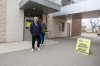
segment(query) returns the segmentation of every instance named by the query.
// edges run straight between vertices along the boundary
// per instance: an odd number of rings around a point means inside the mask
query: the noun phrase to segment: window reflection
[[[79,3],[84,1],[88,1],[86,0],[62,0],[62,6],[64,6],[72,4]]]

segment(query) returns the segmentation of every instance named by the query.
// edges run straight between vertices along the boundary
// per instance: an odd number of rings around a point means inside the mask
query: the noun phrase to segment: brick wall
[[[81,23],[82,15],[80,14],[76,14],[72,15],[72,36],[80,36],[81,34]]]
[[[6,40],[6,0],[0,0],[0,42],[5,42]]]

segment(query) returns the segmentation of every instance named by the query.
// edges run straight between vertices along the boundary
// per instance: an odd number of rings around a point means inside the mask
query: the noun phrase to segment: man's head
[[[38,22],[38,17],[34,17],[33,20],[34,18],[34,22]]]

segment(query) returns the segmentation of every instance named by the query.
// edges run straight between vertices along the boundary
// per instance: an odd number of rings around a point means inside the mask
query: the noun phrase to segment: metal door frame
[[[71,24],[69,23],[67,23],[67,36],[71,36]]]
[[[24,23],[23,34],[23,41],[27,41],[25,39],[25,34],[26,24],[26,20],[29,19],[33,19],[33,17],[24,17]]]

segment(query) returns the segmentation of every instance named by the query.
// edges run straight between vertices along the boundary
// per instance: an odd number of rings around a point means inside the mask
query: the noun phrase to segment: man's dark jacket
[[[40,25],[37,21],[38,26],[37,24],[37,27],[33,21],[30,27],[30,31],[31,35],[39,35],[41,32],[42,31],[41,24]]]

